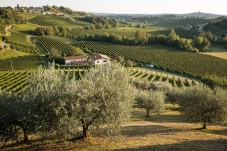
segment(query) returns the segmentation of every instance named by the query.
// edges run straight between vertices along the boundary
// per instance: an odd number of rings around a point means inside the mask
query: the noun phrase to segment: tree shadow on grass
[[[222,135],[227,136],[227,128],[226,127],[222,129],[215,130],[213,129],[209,129],[209,125],[207,129],[200,130],[203,131],[201,132],[212,134]],[[227,150],[227,149],[226,148],[226,150]]]
[[[150,117],[140,116],[142,117],[132,117],[132,120],[135,121],[146,121],[150,122],[165,123],[188,123],[185,117],[183,116],[185,115],[166,115],[162,114],[164,115],[153,115]]]
[[[178,143],[173,144],[161,145],[156,145],[146,146],[135,148],[130,148],[114,150],[117,151],[226,151],[227,149],[227,140],[225,139],[219,139],[217,140],[202,140],[186,141]]]
[[[182,132],[182,130],[180,129],[169,127],[168,127],[161,125],[148,125],[146,126],[128,126],[123,128],[122,131],[122,135],[125,136],[131,137],[142,136],[153,134],[170,134],[178,132]]]

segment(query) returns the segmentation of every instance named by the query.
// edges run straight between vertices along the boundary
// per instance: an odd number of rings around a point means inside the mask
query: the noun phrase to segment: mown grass
[[[72,34],[78,36],[84,36],[86,34],[100,35],[105,33],[112,34],[110,33],[115,34],[116,34],[123,37],[134,38],[134,36],[137,30],[143,30],[148,33],[151,32],[163,30],[165,30],[165,28],[160,27],[156,27],[152,26],[152,27],[145,28],[141,28],[125,27],[121,27],[110,29],[97,29],[89,30],[79,29],[75,29],[69,32]]]
[[[19,32],[23,33],[28,34],[34,33],[34,30],[39,27],[42,27],[40,25],[28,23],[26,24],[14,24],[12,30],[10,31],[15,32]]]
[[[0,59],[4,59],[16,57],[22,56],[26,56],[29,55],[29,54],[19,51],[11,49],[3,49],[5,50],[0,50]]]
[[[163,150],[184,150],[188,151],[195,150],[226,150],[227,146],[227,126],[225,125],[213,124],[215,125],[209,125],[207,130],[197,130],[201,125],[192,124],[187,122],[184,116],[179,111],[167,110],[162,111],[161,115],[153,114],[150,118],[144,117],[145,113],[145,110],[133,109],[131,120],[124,124],[120,135],[110,138],[104,135],[104,130],[91,130],[92,138],[85,140],[76,140],[57,142],[52,142],[47,140],[43,141],[37,137],[33,137],[31,141],[27,143],[20,143],[12,145],[5,146],[2,150],[65,150],[88,151],[112,150],[123,151],[140,151],[144,150],[147,151],[154,150],[158,151]],[[171,105],[168,105],[168,109],[171,109]]]
[[[18,14],[20,15],[18,16],[20,16],[27,19],[28,20],[33,18],[37,16],[37,14],[28,13],[24,13],[22,12]]]
[[[66,18],[58,16],[51,16],[45,15],[41,15],[39,16],[38,16],[29,20],[31,23],[36,24],[43,26],[63,26],[61,27],[70,26],[76,26],[77,24]]]

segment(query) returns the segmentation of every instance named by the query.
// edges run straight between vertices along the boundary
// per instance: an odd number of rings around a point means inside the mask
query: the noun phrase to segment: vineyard
[[[4,71],[0,72],[0,78],[1,76],[0,83],[0,90],[5,91],[10,91],[18,93],[20,93],[24,91],[28,88],[28,76],[35,72],[35,70],[21,70],[17,71]],[[167,82],[171,83],[174,87],[192,86],[196,84],[194,81],[177,77],[172,75],[166,75],[156,72],[148,70],[138,69],[129,69],[127,70],[131,78],[132,77],[138,79],[146,79],[151,83],[157,81],[163,82]],[[84,74],[90,70],[88,69],[79,69],[79,67],[76,69],[72,69],[70,67],[66,68],[59,69],[69,76],[70,79],[77,80],[82,79]]]
[[[17,70],[25,70],[36,69],[40,66],[43,65],[44,62],[43,61],[44,58],[39,56],[31,55],[29,56],[21,56],[15,57],[4,59],[0,59],[0,71],[4,71]]]
[[[38,55],[42,53],[38,50],[38,49],[28,42],[27,43],[26,36],[24,34],[18,33],[14,33],[13,31],[12,36],[6,37],[6,40],[10,45],[12,49],[17,49],[15,50],[21,51],[27,53],[34,54]]]
[[[81,41],[76,44],[84,48],[87,48],[94,52],[99,53],[110,55],[117,54],[122,56],[127,59],[145,64],[153,64],[156,68],[160,68],[164,70],[167,70],[195,77],[202,77],[208,74],[213,74],[222,77],[227,77],[227,60],[201,54],[175,51],[170,48],[162,46],[149,46],[145,47],[139,46],[126,46],[107,43],[101,42]]]
[[[36,36],[35,38],[39,44],[43,45],[42,46],[46,51],[46,53],[50,53],[54,50],[56,50],[61,54],[70,55],[74,53],[72,52],[76,49],[71,45],[67,44],[59,40],[57,40],[53,38],[42,36]]]
[[[149,83],[152,83],[157,81],[162,82],[164,82],[172,84],[172,86],[177,87],[190,87],[196,85],[196,83],[192,80],[182,78],[174,76],[175,75],[164,75],[164,74],[152,71],[136,69],[128,69],[128,70],[130,77],[134,77],[136,79],[145,79],[149,81]]]
[[[35,72],[35,70],[31,71],[31,70],[24,71],[24,70],[22,71],[6,71],[0,72],[0,78],[1,76],[0,83],[0,90],[5,91],[10,91],[18,93],[20,93],[24,91],[28,88],[28,76]],[[85,72],[89,71],[84,69],[79,69],[67,70],[65,69],[61,71],[63,71],[70,76],[68,77],[75,80],[78,80],[82,78]]]

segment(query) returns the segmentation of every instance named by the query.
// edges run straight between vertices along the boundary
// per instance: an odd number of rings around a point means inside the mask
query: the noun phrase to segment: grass
[[[211,20],[196,18],[192,18],[194,19],[177,19],[165,21],[155,24],[155,26],[158,26],[168,28],[174,28],[178,26],[185,26],[190,25],[195,26],[195,25],[208,23]]]
[[[196,36],[200,33],[196,31],[195,31],[180,29],[175,29],[175,31],[180,37],[185,38],[189,38],[193,39],[194,37],[195,36]],[[169,34],[171,30],[169,29],[165,30],[164,30],[149,32],[153,35],[157,35],[161,34],[168,35]]]
[[[14,32],[19,32],[27,34],[34,33],[34,30],[39,27],[42,27],[39,25],[28,23],[26,24],[17,24],[13,25],[13,27],[11,31]]]
[[[28,55],[24,56],[20,56],[3,59],[0,59],[0,71],[11,71],[13,65],[13,70],[27,70],[36,69],[40,66],[44,64],[45,60],[45,58],[40,56],[31,55]],[[12,62],[12,66],[11,65]]]
[[[36,14],[29,13],[25,13],[21,12],[20,14],[19,12],[19,16],[20,16],[27,19],[28,20],[33,18],[37,16]]]
[[[227,49],[222,48],[218,47],[216,47],[212,46],[210,49],[211,52],[206,52],[201,54],[203,54],[212,56],[224,59],[227,59]]]
[[[86,34],[100,35],[104,33],[112,34],[110,33],[116,34],[123,37],[134,38],[134,36],[137,30],[144,30],[144,31],[149,33],[150,32],[158,31],[162,30],[166,30],[164,29],[166,28],[158,27],[150,26],[152,27],[145,28],[141,28],[125,27],[121,27],[110,29],[97,29],[89,30],[79,29],[75,29],[69,32],[72,34],[78,36],[84,36]]]
[[[5,50],[0,50],[0,59],[6,59],[16,57],[23,56],[27,56],[28,54],[23,52],[11,49],[3,49]]]
[[[28,143],[19,143],[5,146],[2,150],[60,150],[95,151],[106,150],[129,151],[140,151],[144,150],[147,151],[154,150],[158,151],[171,150],[184,150],[188,151],[195,150],[226,150],[227,146],[227,129],[226,125],[218,125],[220,124],[209,125],[207,130],[195,130],[201,126],[201,125],[192,124],[187,122],[184,117],[177,111],[168,110],[164,110],[161,115],[152,114],[152,116],[148,118],[142,116],[146,115],[144,110],[134,109],[131,117],[129,122],[123,124],[121,135],[114,137],[110,138],[104,135],[104,129],[96,130],[92,130],[91,133],[93,137],[91,139],[84,141],[80,140],[57,142],[48,141],[48,140],[43,141],[38,138],[34,136],[29,136],[33,139]]]
[[[39,15],[41,16],[38,16],[29,20],[31,23],[36,24],[43,26],[60,26],[64,27],[71,26],[76,26],[77,24],[66,18],[57,16]]]

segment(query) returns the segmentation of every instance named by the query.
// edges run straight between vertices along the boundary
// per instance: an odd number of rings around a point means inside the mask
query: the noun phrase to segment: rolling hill
[[[189,25],[194,26],[199,24],[203,24],[211,22],[210,21],[210,20],[198,18],[192,18],[188,19],[177,19],[169,20],[157,23],[157,24],[154,25],[157,26],[169,28],[174,28],[178,26],[185,26]]]
[[[42,16],[38,16],[29,20],[31,23],[40,25],[45,26],[76,26],[77,24],[70,20],[66,18],[57,16],[53,16],[41,15]]]

